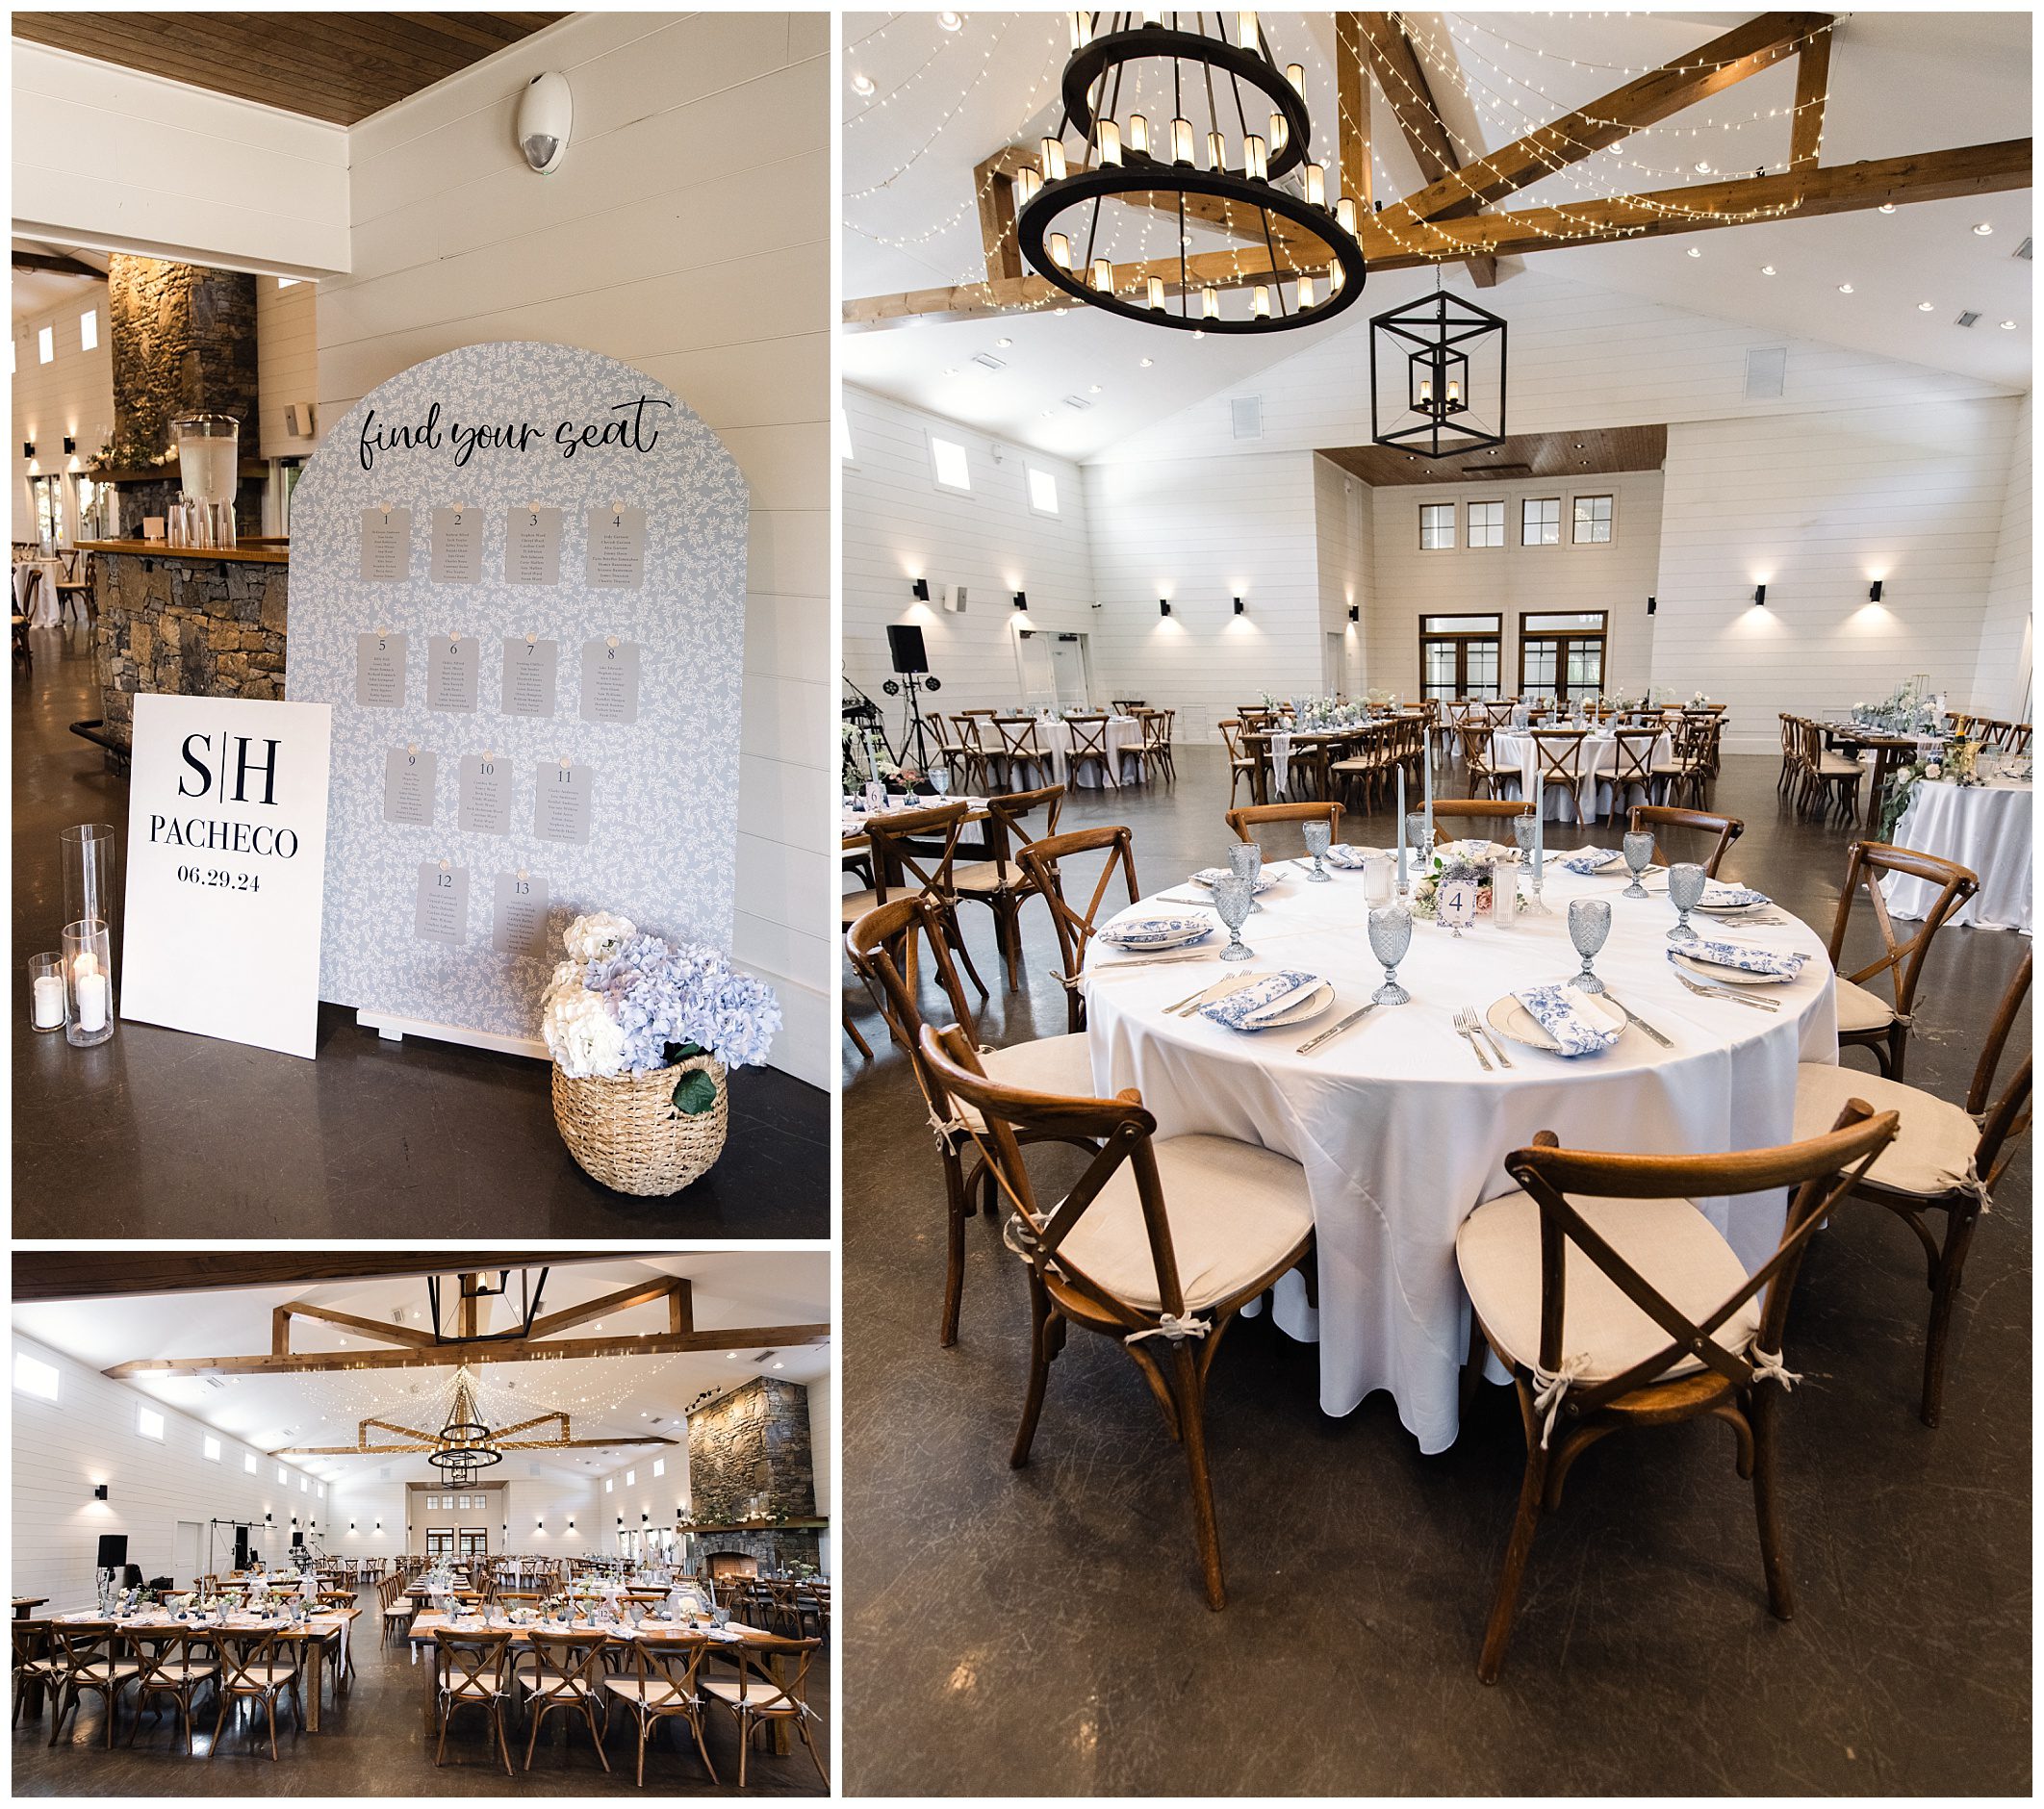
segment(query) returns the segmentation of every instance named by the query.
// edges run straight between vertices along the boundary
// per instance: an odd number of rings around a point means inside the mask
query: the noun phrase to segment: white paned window
[[[13,1385],[16,1391],[46,1401],[54,1402],[59,1396],[59,1372],[56,1367],[23,1352],[17,1352],[14,1357]]]
[[[1468,546],[1472,548],[1500,548],[1504,545],[1505,506],[1503,499],[1483,501],[1472,501],[1468,504]]]
[[[166,1435],[166,1421],[162,1414],[146,1406],[139,1406],[137,1419],[137,1430],[141,1436],[162,1442]]]
[[[635,1486],[636,1480],[636,1474],[635,1469],[628,1469],[626,1473],[626,1480],[627,1488]]]
[[[95,309],[84,311],[80,318],[81,346],[83,350],[89,351],[96,348],[98,342],[98,331],[97,313]]]
[[[310,1489],[310,1483],[309,1478],[301,1476],[299,1480],[300,1494],[309,1492]]]
[[[1030,502],[1033,511],[1041,515],[1056,516],[1060,513],[1056,478],[1054,473],[1030,466],[1028,472]]]
[[[1453,549],[1455,543],[1455,505],[1451,503],[1419,505],[1420,545],[1421,550]]]
[[[938,487],[969,493],[971,488],[968,464],[965,449],[961,445],[932,434],[929,441],[933,478]]]
[[[54,329],[48,325],[38,329],[38,361],[44,365],[54,361]]]
[[[665,1472],[664,1459],[655,1459],[652,1465],[652,1474],[654,1478],[663,1477]]]
[[[208,1461],[218,1463],[221,1459],[221,1442],[216,1438],[207,1435],[202,1440],[203,1457]]]
[[[275,1474],[278,1485],[288,1488],[289,1484],[289,1476],[287,1470],[279,1465],[276,1468]]]
[[[1612,541],[1613,498],[1610,495],[1599,496],[1578,496],[1573,500],[1573,522],[1572,537],[1575,544],[1603,544]]]
[[[856,453],[846,412],[840,406],[835,413],[836,437],[839,456],[842,462],[849,463],[856,462]]]
[[[614,1479],[610,1478],[606,1478],[604,1482],[604,1492],[608,1493],[613,1492],[613,1487]]]
[[[258,1463],[254,1453],[244,1453],[243,1462],[244,1473],[250,1475],[256,1475],[258,1471]]]
[[[323,1501],[324,1495],[324,1488],[323,1484],[316,1485],[315,1493],[317,1499]]]
[[[1522,545],[1529,546],[1559,544],[1560,498],[1525,498],[1522,502]]]

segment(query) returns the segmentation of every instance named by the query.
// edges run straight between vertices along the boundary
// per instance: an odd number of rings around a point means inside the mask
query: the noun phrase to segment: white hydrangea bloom
[[[622,1071],[626,1032],[610,1013],[603,999],[581,986],[561,989],[550,1000],[542,1016],[542,1034],[554,1062],[571,1078],[616,1075]]]
[[[599,912],[579,916],[571,923],[564,936],[565,947],[572,960],[579,964],[609,958],[626,942],[637,934],[636,926],[629,920],[612,913]]]

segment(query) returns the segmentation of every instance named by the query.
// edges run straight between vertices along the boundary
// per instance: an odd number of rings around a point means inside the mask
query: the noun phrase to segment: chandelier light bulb
[[[1159,26],[1163,22],[1163,9],[1143,9],[1143,21],[1146,26]]]
[[[1306,198],[1311,205],[1325,207],[1325,173],[1322,166],[1309,163],[1304,167],[1304,175]]]
[[[1162,311],[1164,306],[1164,293],[1163,280],[1153,274],[1146,279],[1146,293],[1147,305],[1154,310]]]
[[[1206,135],[1207,168],[1217,171],[1226,169],[1225,148],[1223,137],[1217,130]]]
[[[1328,269],[1328,292],[1330,299],[1341,293],[1345,283],[1345,275],[1341,261],[1337,260],[1330,263]]]
[[[1111,262],[1106,257],[1098,257],[1093,260],[1091,278],[1093,288],[1097,293],[1111,293],[1113,289]]]
[[[1218,319],[1220,315],[1218,293],[1215,287],[1208,285],[1202,287],[1202,318],[1208,319]]]
[[[1336,213],[1338,223],[1352,236],[1356,233],[1356,201],[1351,196],[1341,195],[1336,203]]]
[[[1126,147],[1132,153],[1148,154],[1150,149],[1147,117],[1140,114],[1133,114],[1129,118],[1126,136]]]
[[[1268,318],[1270,315],[1270,293],[1267,286],[1259,284],[1254,287],[1252,312],[1254,317],[1261,319]]]
[[[1241,12],[1238,13],[1239,45],[1242,48],[1254,51],[1258,48],[1259,38],[1258,27],[1258,14],[1254,12]]]
[[[1101,119],[1096,124],[1098,161],[1103,166],[1120,166],[1123,161],[1121,137],[1118,126],[1111,119]]]
[[[1314,277],[1302,273],[1297,280],[1297,301],[1300,309],[1310,309],[1316,305],[1316,290]]]
[[[1052,233],[1049,240],[1049,254],[1052,261],[1061,268],[1069,270],[1071,267],[1071,257],[1069,240],[1064,233]]]
[[[1171,135],[1172,156],[1174,163],[1189,166],[1193,163],[1193,129],[1188,119],[1175,116],[1171,122]]]
[[[1066,179],[1067,170],[1064,150],[1060,138],[1045,137],[1040,143],[1044,179],[1052,181]]]
[[[1282,154],[1289,140],[1289,126],[1283,114],[1274,111],[1269,116],[1268,143],[1273,154]]]
[[[1255,135],[1251,135],[1244,140],[1244,174],[1252,180],[1267,180],[1267,160],[1265,140]]]
[[[1026,207],[1040,191],[1042,180],[1040,173],[1035,165],[1023,165],[1015,173],[1013,180],[1014,196],[1018,209]]]
[[[1305,78],[1305,71],[1303,65],[1296,64],[1291,64],[1287,66],[1286,74],[1289,82],[1295,91],[1303,96]]]
[[[1077,52],[1090,43],[1092,37],[1091,13],[1083,11],[1071,13],[1068,17],[1072,52]]]

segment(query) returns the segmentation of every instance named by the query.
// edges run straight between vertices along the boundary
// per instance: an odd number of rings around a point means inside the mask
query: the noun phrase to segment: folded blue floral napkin
[[[1344,869],[1359,869],[1368,858],[1388,852],[1380,849],[1339,842],[1331,844],[1324,857],[1328,864]]]
[[[1721,909],[1736,908],[1771,903],[1768,895],[1739,883],[1711,881],[1707,883],[1700,903],[1703,907]]]
[[[1558,983],[1519,988],[1513,995],[1556,1042],[1562,1055],[1571,1057],[1600,1054],[1616,1042],[1623,1027],[1604,1028],[1579,1011],[1569,991]]]
[[[1567,872],[1579,875],[1588,875],[1597,872],[1610,863],[1622,860],[1622,851],[1598,848],[1588,848],[1564,856],[1559,863]]]
[[[1743,944],[1706,939],[1700,939],[1668,950],[1671,960],[1680,955],[1695,960],[1751,973],[1792,978],[1798,975],[1806,957],[1799,954],[1785,954]]]
[[[1208,915],[1151,915],[1123,917],[1105,925],[1096,932],[1099,940],[1113,946],[1135,948],[1175,944],[1200,940],[1214,930],[1214,920]]]
[[[1194,882],[1211,886],[1218,880],[1233,877],[1232,868],[1213,867],[1195,872],[1190,878]],[[1253,889],[1253,894],[1260,894],[1276,884],[1280,876],[1272,873],[1266,864],[1260,872]]]
[[[1262,1028],[1267,1020],[1301,1003],[1304,997],[1323,984],[1319,977],[1305,971],[1290,970],[1266,976],[1201,1007],[1201,1015],[1235,1031],[1252,1031]]]

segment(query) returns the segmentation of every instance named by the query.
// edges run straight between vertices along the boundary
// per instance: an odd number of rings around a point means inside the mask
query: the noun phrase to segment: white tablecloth
[[[1139,720],[1127,716],[1112,716],[1108,719],[1106,740],[1118,778],[1125,782],[1140,779],[1139,763],[1132,763],[1132,755],[1143,744]],[[1035,740],[1055,764],[1057,782],[1071,784],[1068,757],[1073,739],[1069,724],[1061,719],[1038,720]],[[1078,782],[1082,788],[1104,788],[1098,761],[1088,760],[1083,770],[1084,776]],[[998,745],[999,731],[989,725],[982,730],[982,743],[990,748]]]
[[[57,586],[64,574],[61,563],[53,558],[19,561],[13,566],[14,606],[16,613],[29,613],[31,627],[48,627],[61,625],[62,608]],[[30,589],[32,578],[39,573],[40,577],[31,599]]]
[[[1162,1009],[1222,971],[1213,965],[1151,965],[1110,976],[1112,953],[1089,964],[1089,1029],[1095,1086],[1103,1095],[1135,1085],[1164,1134],[1214,1133],[1278,1150],[1305,1166],[1317,1232],[1319,1309],[1309,1310],[1298,1276],[1279,1284],[1277,1322],[1295,1338],[1318,1338],[1321,1410],[1345,1415],[1377,1389],[1392,1392],[1402,1422],[1429,1454],[1451,1445],[1458,1429],[1458,1377],[1469,1344],[1469,1313],[1453,1253],[1456,1228],[1478,1202],[1514,1189],[1501,1160],[1546,1128],[1571,1146],[1640,1153],[1744,1150],[1791,1140],[1797,1063],[1837,1059],[1831,973],[1818,935],[1799,922],[1747,929],[1739,939],[1810,957],[1798,980],[1767,988],[1778,1016],[1688,995],[1665,956],[1674,911],[1665,899],[1619,900],[1624,879],[1575,878],[1548,863],[1545,895],[1553,913],[1498,930],[1486,920],[1463,936],[1418,922],[1399,976],[1415,1002],[1376,1012],[1310,1057],[1296,1046],[1361,1005],[1382,981],[1367,940],[1362,874],[1339,871],[1330,884],[1309,884],[1292,868],[1244,928],[1259,968],[1302,967],[1333,981],[1337,1004],[1313,1025],[1245,1035]],[[1611,898],[1615,926],[1596,967],[1626,1004],[1674,1041],[1668,1051],[1632,1030],[1605,1056],[1575,1062],[1506,1041],[1514,1068],[1486,1075],[1448,1020],[1458,1005],[1484,1010],[1512,986],[1567,977],[1580,965],[1566,936],[1566,902],[1580,895]],[[1775,1249],[1783,1218],[1783,1194],[1700,1203],[1750,1270]]]
[[[1590,773],[1598,776],[1592,789],[1594,814],[1588,821],[1597,822],[1611,815],[1616,803],[1609,776],[1617,769],[1617,740],[1611,735],[1591,735],[1582,744],[1585,766]],[[1493,734],[1493,761],[1521,776],[1518,781],[1502,780],[1501,789],[1512,798],[1523,797],[1523,774],[1533,744],[1530,733],[1506,731]],[[1567,824],[1578,821],[1574,797],[1557,783],[1546,788],[1543,808],[1548,820]],[[1664,733],[1656,742],[1651,766],[1668,762],[1672,757],[1673,740]]]
[[[2026,782],[2001,781],[1977,787],[1961,787],[1952,782],[1924,780],[1917,783],[1893,835],[1897,845],[1959,862],[1980,876],[1980,892],[1950,919],[1952,924],[2012,929],[2031,932],[2032,786]],[[1936,901],[1937,887],[1897,874],[1883,882],[1883,895],[1893,916],[1920,920]]]

